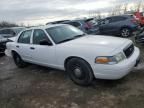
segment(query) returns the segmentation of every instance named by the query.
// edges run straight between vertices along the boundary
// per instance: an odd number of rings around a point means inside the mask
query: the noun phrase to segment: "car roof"
[[[66,24],[48,24],[50,25],[39,26],[27,28],[25,30],[38,29],[45,29],[54,27],[68,25]]]
[[[15,29],[24,28],[26,27],[8,27],[6,28],[1,28],[0,30],[11,29]]]
[[[120,15],[110,16],[103,19],[114,17],[130,17],[135,15],[129,14],[122,14],[124,15]]]

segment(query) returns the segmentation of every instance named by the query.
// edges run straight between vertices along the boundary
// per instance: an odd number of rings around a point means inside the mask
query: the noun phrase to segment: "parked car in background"
[[[23,30],[26,28],[22,27],[12,27],[10,28],[6,28],[0,29],[0,35],[4,37],[5,38],[15,37],[15,36]]]
[[[133,15],[119,15],[121,16],[116,16],[108,17],[102,20],[100,25],[99,28],[101,34],[116,35],[123,37],[128,37],[132,35],[132,33],[136,32],[139,28],[139,25],[137,21],[134,17]]]
[[[94,78],[105,79],[120,79],[126,75],[138,64],[140,52],[138,48],[134,46],[131,40],[115,37],[102,36],[88,35],[76,28],[69,25],[60,24],[56,25],[46,25],[48,26],[30,28],[22,32],[17,38],[14,42],[7,42],[7,50],[5,51],[6,55],[13,57],[15,63],[18,67],[22,68],[26,66],[26,62],[54,68],[64,70],[66,70],[71,79],[77,84],[82,85],[90,85]]]
[[[62,24],[68,24],[73,26],[79,29],[88,34],[99,34],[99,27],[97,22],[92,18],[90,19],[86,19],[78,20],[74,20],[62,22]]]
[[[137,43],[144,44],[144,32],[141,33],[135,37],[135,42]]]
[[[15,36],[19,34],[17,33],[20,33],[23,29],[24,31],[24,27],[13,27],[9,28],[6,28],[0,29],[0,53],[4,53],[4,52],[6,48],[6,43],[10,41],[14,41],[15,40]]]

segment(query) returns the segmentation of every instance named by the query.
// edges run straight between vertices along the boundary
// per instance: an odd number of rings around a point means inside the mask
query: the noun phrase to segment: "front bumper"
[[[110,80],[120,79],[125,76],[130,72],[132,71],[132,70],[138,63],[140,55],[140,51],[136,46],[134,52],[131,57],[117,64],[113,65],[108,65],[96,64],[93,66],[93,70],[95,78],[102,79],[112,79]]]

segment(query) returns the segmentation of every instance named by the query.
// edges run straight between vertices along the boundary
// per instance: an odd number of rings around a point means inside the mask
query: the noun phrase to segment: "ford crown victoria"
[[[119,79],[127,75],[138,63],[140,52],[138,48],[133,44],[131,40],[116,37],[112,37],[93,35],[88,35],[77,29],[69,25],[61,24],[56,25],[50,25],[39,27],[30,28],[22,32],[17,38],[14,42],[7,42],[7,50],[5,51],[6,55],[13,57],[14,61],[17,66],[21,68],[25,67],[27,63],[31,63],[35,64],[54,68],[58,69],[65,70],[73,81],[77,84],[82,85],[90,85],[94,78],[103,79],[107,79],[114,80]]]

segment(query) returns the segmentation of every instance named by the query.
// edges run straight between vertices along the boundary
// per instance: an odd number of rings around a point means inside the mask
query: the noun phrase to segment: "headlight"
[[[126,59],[125,55],[121,52],[113,56],[106,56],[102,57],[104,56],[100,57],[97,57],[95,61],[95,63],[100,64],[111,64],[109,65],[113,64],[116,64],[124,60],[125,59]]]

